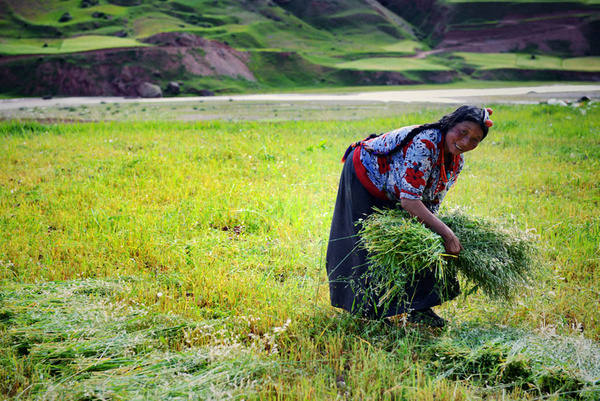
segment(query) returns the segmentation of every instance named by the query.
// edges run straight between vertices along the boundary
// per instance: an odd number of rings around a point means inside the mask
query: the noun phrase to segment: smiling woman
[[[475,149],[484,137],[483,131],[479,125],[471,121],[464,121],[451,128],[447,133],[444,140],[444,153],[456,156]]]
[[[405,127],[380,135],[375,135],[351,145],[344,156],[345,163],[340,182],[332,223],[326,261],[330,285],[331,305],[371,318],[383,318],[409,312],[409,321],[441,327],[445,322],[430,309],[459,295],[458,281],[453,282],[446,288],[440,288],[435,279],[435,273],[432,269],[412,281],[413,285],[405,291],[406,297],[393,300],[385,310],[377,309],[381,295],[375,292],[365,275],[368,269],[367,252],[357,245],[362,220],[378,209],[401,207],[430,229],[443,237],[446,254],[458,255],[462,248],[461,242],[450,228],[435,215],[448,190],[456,181],[464,165],[464,154],[476,148],[485,137],[493,123],[489,117],[493,110],[473,106],[462,106],[434,123]]]

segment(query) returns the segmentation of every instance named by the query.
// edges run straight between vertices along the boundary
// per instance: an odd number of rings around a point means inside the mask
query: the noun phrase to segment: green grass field
[[[404,40],[397,43],[389,45],[384,47],[384,50],[391,52],[396,52],[410,54],[414,54],[417,49],[421,49],[424,45],[420,43],[412,40]]]
[[[597,313],[600,223],[600,154],[598,105],[575,107],[540,105],[494,106],[494,126],[488,138],[467,157],[467,166],[443,207],[465,206],[474,215],[508,220],[513,226],[538,234],[540,255],[534,283],[511,304],[496,303],[476,294],[447,303],[437,310],[450,322],[441,332],[395,321],[391,325],[354,318],[330,307],[324,257],[343,153],[349,142],[400,126],[432,121],[449,111],[450,107],[406,105],[385,117],[370,118],[346,108],[316,120],[317,111],[307,110],[293,121],[275,121],[278,113],[292,115],[293,106],[277,105],[231,106],[243,121],[210,120],[196,122],[160,121],[173,111],[167,106],[138,106],[101,105],[101,112],[110,117],[118,109],[121,122],[107,122],[83,107],[72,110],[78,117],[96,121],[65,124],[11,119],[0,124],[0,395],[17,399],[339,399],[473,400],[478,399],[597,399],[600,394],[600,321]],[[39,112],[34,117],[48,121],[52,114]],[[367,115],[379,115],[374,105]]]
[[[130,38],[124,38],[96,35],[87,35],[62,40],[58,39],[27,39],[23,40],[7,39],[0,39],[0,53],[10,55],[29,54],[64,54],[96,50],[100,48],[105,49],[115,48],[142,47],[150,46]]]
[[[578,71],[596,71],[600,70],[600,57],[584,57],[564,58],[536,55],[534,59],[529,55],[525,54],[509,53],[475,53],[457,52],[455,55],[464,59],[466,64],[483,70],[496,69],[538,69]]]
[[[449,71],[450,68],[429,61],[424,59],[398,58],[371,58],[367,59],[363,59],[336,64],[336,67],[341,68],[361,70],[374,70],[397,71]]]
[[[596,71],[600,70],[600,57],[586,57],[582,58],[572,58],[564,60],[562,64],[564,69],[570,70],[589,71]]]

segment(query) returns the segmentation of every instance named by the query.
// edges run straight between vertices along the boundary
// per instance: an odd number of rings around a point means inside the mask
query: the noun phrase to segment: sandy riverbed
[[[56,98],[45,100],[38,98],[28,98],[4,99],[0,100],[0,112],[23,108],[46,107],[63,107],[100,104],[105,103],[173,103],[198,101],[209,102],[237,101],[246,102],[258,101],[263,102],[318,102],[337,103],[352,102],[356,103],[367,102],[436,103],[450,104],[470,102],[535,103],[553,98],[562,99],[574,99],[585,95],[593,99],[600,99],[600,85],[551,85],[547,86],[534,86],[476,89],[448,89],[359,92],[339,94],[263,94],[205,97],[184,97],[151,99],[137,98],[107,97],[78,97]]]

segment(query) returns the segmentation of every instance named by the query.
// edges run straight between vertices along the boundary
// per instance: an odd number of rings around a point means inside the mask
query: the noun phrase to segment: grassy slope
[[[357,12],[381,23],[386,21],[363,5],[354,11],[331,16],[337,21],[334,29],[329,30],[317,28],[277,7],[268,7],[265,2],[252,2],[252,11],[241,7],[238,2],[223,0],[216,7],[211,0],[202,3],[181,1],[177,7],[171,2],[149,2],[143,6],[126,8],[120,7],[114,10],[113,29],[118,28],[128,34],[130,39],[116,39],[108,35],[104,44],[94,41],[97,48],[136,46],[136,40],[164,31],[183,30],[227,43],[242,50],[259,51],[253,58],[259,81],[270,87],[292,87],[315,83],[315,77],[308,77],[321,67],[313,66],[309,58],[304,58],[304,54],[311,54],[317,57],[328,57],[336,62],[327,63],[329,68],[336,68],[345,59],[337,60],[330,57],[347,57],[355,53],[378,52],[386,53],[391,50],[395,54],[411,52],[418,43],[388,35],[374,26],[370,28],[357,23]],[[50,54],[81,50],[74,46],[58,47],[59,40],[7,38],[0,42],[0,51],[6,54],[35,53]],[[274,69],[270,75],[261,74],[269,60],[259,52],[265,51],[298,52],[302,58],[285,69]],[[79,24],[98,22],[90,16],[96,7],[79,10],[76,18],[65,24],[59,24],[53,21],[43,13],[25,13],[27,18],[66,30]],[[191,86],[199,85],[219,89],[220,85],[214,80],[192,78]],[[70,7],[71,3],[60,3],[52,13],[59,15]],[[16,26],[13,36],[24,35],[23,28]],[[103,27],[96,29],[86,30],[86,34],[111,28]],[[26,12],[21,8],[15,4],[15,12]],[[85,50],[95,44],[87,40]],[[195,26],[189,22],[199,15],[200,21],[193,20]],[[203,12],[197,13],[197,8]]]
[[[395,113],[393,118],[315,121],[265,122],[145,122],[46,124],[25,121],[0,123],[0,280],[0,392],[8,396],[73,399],[92,394],[102,397],[162,399],[189,394],[197,398],[222,398],[234,393],[243,398],[334,399],[339,396],[357,399],[529,399],[569,397],[584,389],[583,400],[597,398],[600,324],[596,313],[600,224],[597,185],[599,181],[598,107],[495,106],[495,126],[488,139],[469,156],[466,169],[444,204],[468,206],[474,215],[503,218],[540,235],[540,263],[535,284],[510,305],[496,304],[478,295],[445,304],[441,313],[450,320],[450,329],[441,332],[362,321],[335,312],[329,305],[323,258],[340,169],[339,154],[349,143],[370,133],[435,119],[448,108],[422,108],[416,113]],[[103,113],[137,119],[128,106],[100,105]],[[142,111],[158,119],[169,111],[147,104]],[[75,110],[83,119],[90,115],[84,106]],[[265,118],[276,118],[277,110],[270,110]]]
[[[481,71],[497,68],[534,69],[550,69],[562,71],[600,71],[596,58],[580,58],[573,60],[541,56],[534,63],[517,54],[491,55],[465,55],[465,65],[458,59],[448,62],[444,56],[419,60],[405,60],[397,64],[397,57],[414,55],[417,50],[428,50],[427,45],[415,39],[405,27],[406,23],[393,18],[388,14],[380,14],[366,2],[359,0],[348,0],[337,4],[336,8],[312,15],[307,14],[310,10],[298,3],[292,2],[284,8],[269,5],[266,1],[257,0],[242,4],[232,0],[221,0],[217,3],[208,0],[198,1],[187,0],[171,1],[149,0],[138,6],[128,7],[117,6],[101,0],[99,5],[87,8],[79,8],[80,0],[58,1],[30,1],[4,0],[12,11],[0,14],[0,25],[3,29],[0,38],[0,54],[12,55],[29,54],[63,54],[105,48],[143,46],[139,40],[161,32],[182,31],[225,42],[238,49],[254,52],[257,59],[254,64],[260,83],[266,88],[278,88],[276,82],[288,82],[287,87],[328,84],[333,85],[343,84],[348,71],[393,71],[401,73],[418,70],[424,78],[427,71],[461,70],[467,64]],[[280,70],[274,69],[269,76],[260,76],[268,58],[262,56],[263,51],[297,52],[303,60]],[[183,80],[193,79],[192,86],[203,82],[213,88],[222,87],[214,79],[183,77]],[[70,22],[59,23],[58,19],[67,10],[74,17]],[[238,83],[230,86],[236,90],[253,89],[251,84]],[[477,22],[477,16],[460,21],[466,24]],[[304,78],[318,72],[321,80]],[[126,38],[115,37],[115,33],[126,34]],[[340,70],[338,75],[325,71]],[[511,65],[509,61],[514,58],[519,60]],[[304,68],[304,72],[298,73],[296,68]],[[94,17],[93,13],[101,13],[101,17]]]
[[[409,39],[409,35],[396,28],[405,38],[395,38],[377,28],[383,24],[393,24],[359,1],[347,2],[347,8],[337,13],[308,19],[309,23],[277,7],[268,7],[261,2],[252,3],[251,11],[232,1],[221,0],[216,7],[211,1],[196,2],[180,0],[175,7],[174,2],[148,1],[144,6],[130,7],[121,7],[108,4],[103,0],[98,6],[87,8],[78,8],[79,0],[42,2],[36,3],[7,0],[14,13],[12,20],[7,13],[3,19],[7,28],[2,36],[9,37],[36,35],[31,29],[19,25],[13,18],[22,19],[32,24],[49,26],[63,31],[67,35],[92,34],[107,27],[95,28],[89,24],[109,25],[127,31],[134,40],[164,31],[181,30],[196,32],[204,36],[222,39],[228,36],[231,44],[236,45],[236,39],[230,35],[246,31],[261,46],[281,49],[329,53],[347,55],[360,51],[383,52],[410,52],[415,50],[403,44],[403,39]],[[0,52],[7,54],[29,54],[33,50],[28,43],[19,51],[12,41],[10,48],[6,49],[0,44]],[[100,48],[114,47],[114,38],[107,36],[105,44],[97,40],[93,47]],[[59,23],[58,19],[67,10],[74,19],[65,23]],[[109,15],[113,19],[91,17],[94,12]],[[122,45],[133,46],[136,42],[123,42]],[[373,23],[365,25],[365,19],[373,19]],[[42,45],[45,38],[37,33]],[[63,49],[62,52],[76,51],[76,49]],[[200,18],[193,23],[192,15]],[[320,27],[318,23],[325,24],[326,28]]]

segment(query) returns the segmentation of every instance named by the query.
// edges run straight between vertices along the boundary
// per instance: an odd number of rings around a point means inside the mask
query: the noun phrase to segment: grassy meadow
[[[353,317],[330,306],[324,259],[343,152],[350,142],[400,126],[434,121],[454,107],[405,105],[404,112],[359,114],[351,108],[316,119],[309,109],[303,115],[278,121],[272,108],[253,120],[238,107],[237,118],[196,121],[164,121],[169,106],[147,106],[154,118],[140,118],[133,113],[121,121],[106,121],[98,114],[88,122],[54,123],[47,115],[0,122],[0,399],[293,399],[522,400],[598,399],[600,392],[600,331],[598,273],[600,266],[600,120],[597,103],[567,107],[544,105],[493,105],[495,124],[487,139],[467,157],[466,167],[443,207],[463,206],[474,215],[500,219],[537,235],[539,252],[533,285],[509,304],[491,301],[478,293],[457,299],[436,309],[449,323],[442,331],[405,323],[400,316],[389,324]],[[109,114],[120,106],[103,105],[100,110]]]

